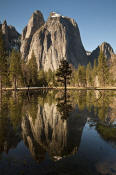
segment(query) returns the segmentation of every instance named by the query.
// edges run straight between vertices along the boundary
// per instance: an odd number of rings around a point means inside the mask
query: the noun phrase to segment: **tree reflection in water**
[[[9,153],[11,149],[18,150],[17,147],[18,143],[22,140],[30,152],[32,157],[36,160],[38,169],[44,161],[50,162],[51,160],[57,167],[55,171],[61,173],[61,169],[65,168],[66,173],[77,172],[81,174],[81,172],[85,173],[84,167],[88,173],[90,169],[96,161],[100,162],[99,157],[102,157],[103,161],[105,161],[104,154],[107,154],[107,147],[109,150],[112,148],[107,146],[109,143],[114,146],[116,145],[116,138],[115,134],[116,130],[116,100],[114,92],[102,91],[100,95],[97,91],[67,91],[67,95],[60,92],[50,91],[48,92],[41,92],[35,93],[31,92],[28,99],[25,93],[19,93],[14,95],[8,94],[6,96],[2,95],[2,102],[0,108],[0,163],[2,163],[3,156],[3,152]],[[91,150],[87,151],[86,144],[82,147],[83,141],[86,143],[87,141],[91,143],[92,139],[98,144],[94,146],[94,142]],[[97,133],[97,143],[92,136],[90,132]],[[73,166],[71,170],[67,166],[67,162]],[[87,161],[83,156],[85,149],[86,151]],[[84,136],[88,140],[84,141],[82,136],[84,130]],[[102,143],[100,139],[105,140],[104,145],[99,145]],[[104,152],[100,151],[99,147],[103,146]],[[97,151],[98,156],[92,150]],[[90,158],[90,155],[95,157]],[[85,127],[87,132],[85,134]],[[89,129],[89,131],[86,127],[86,125]],[[106,144],[106,150],[104,149]],[[90,135],[88,138],[88,133]],[[91,166],[91,161],[93,161]],[[100,96],[102,93],[102,97]],[[95,175],[95,168],[94,173]]]
[[[86,120],[86,115],[83,115],[85,113],[80,113],[79,112],[74,106],[74,109],[70,103],[69,97],[65,94],[60,98],[58,100],[58,105],[57,103],[57,99],[56,101],[52,101],[52,103],[48,103],[48,99],[49,95],[44,99],[44,104],[43,101],[43,97],[39,97],[39,101],[34,105],[37,105],[36,112],[34,112],[36,115],[33,115],[33,107],[34,104],[29,105],[29,107],[27,107],[26,115],[27,116],[23,117],[22,124],[22,132],[23,138],[27,146],[29,147],[30,151],[34,157],[36,159],[40,160],[41,158],[45,159],[45,152],[49,152],[48,153],[53,160],[57,160],[61,159],[66,156],[76,153],[80,144],[81,137],[83,128],[85,124]],[[37,143],[38,145],[38,149],[36,149],[37,147]],[[80,116],[82,114],[81,118]],[[34,121],[33,119],[34,116]]]
[[[70,114],[73,109],[70,99],[70,96],[66,90],[61,96],[62,97],[57,98],[57,109],[59,112],[62,118],[63,119],[67,119],[68,118]]]

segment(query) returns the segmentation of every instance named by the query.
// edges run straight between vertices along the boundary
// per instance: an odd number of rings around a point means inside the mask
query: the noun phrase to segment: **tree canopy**
[[[57,79],[58,77],[57,81],[62,83],[64,85],[65,89],[66,92],[67,84],[67,82],[68,84],[70,79],[71,79],[72,70],[67,60],[62,59],[60,63],[60,65],[56,73]]]

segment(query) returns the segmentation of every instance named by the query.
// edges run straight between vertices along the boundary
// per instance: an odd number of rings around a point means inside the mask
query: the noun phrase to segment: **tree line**
[[[99,86],[97,87],[103,86],[101,87],[111,86],[115,84],[115,79],[114,81],[113,76],[110,69],[111,69],[111,65],[112,66],[109,60],[107,60],[105,56],[104,56],[102,52],[100,52],[99,58],[94,60],[94,65],[91,65],[90,61],[87,65],[88,66],[79,65],[77,69],[73,69],[72,76],[73,78],[71,80],[71,85],[81,87],[94,87]]]
[[[113,85],[114,81],[112,80],[112,76],[110,70],[110,65],[108,61],[104,56],[103,53],[100,53],[98,60],[96,60],[95,59],[93,67],[89,62],[87,66],[79,65],[77,69],[75,69],[69,65],[69,64],[66,60],[62,60],[58,70],[53,72],[50,69],[46,72],[43,70],[38,71],[38,67],[34,53],[32,53],[31,59],[27,62],[21,59],[21,55],[20,52],[14,49],[10,52],[10,55],[5,49],[4,42],[1,30],[0,32],[0,89],[2,89],[2,87],[12,87],[16,90],[16,87],[29,86],[33,86],[31,87],[37,86],[41,87],[42,86],[62,86],[62,85],[66,88],[67,85],[82,87],[95,86],[98,84],[98,86],[102,86]]]

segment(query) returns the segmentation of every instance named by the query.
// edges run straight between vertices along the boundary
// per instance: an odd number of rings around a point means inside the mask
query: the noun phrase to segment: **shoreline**
[[[28,91],[33,90],[64,90],[64,87],[28,87],[30,88],[26,87],[17,87],[16,90],[19,91],[28,90],[26,91],[30,90]],[[116,90],[116,87],[67,87],[67,90]],[[15,89],[13,88],[2,88],[3,91],[15,91]]]

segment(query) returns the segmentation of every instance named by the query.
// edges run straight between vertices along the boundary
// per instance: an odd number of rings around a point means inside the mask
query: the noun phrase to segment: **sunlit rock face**
[[[39,104],[38,107],[37,117],[33,120],[32,116],[27,112],[27,116],[23,118],[22,123],[22,129],[23,137],[25,142],[28,146],[30,150],[33,154],[31,155],[35,156],[34,151],[36,151],[36,148],[34,143],[38,144],[41,148],[40,150],[43,150],[43,158],[44,156],[44,151],[46,151],[50,154],[53,159],[58,160],[65,156],[75,153],[78,150],[80,143],[82,132],[84,126],[86,121],[86,116],[87,118],[85,111],[81,112],[80,114],[78,110],[74,110],[70,115],[66,121],[62,119],[60,114],[57,110],[57,108],[56,104],[52,104],[50,105],[46,102],[42,108]],[[39,152],[41,153],[37,153],[41,155],[42,151]]]
[[[44,23],[44,18],[41,12],[39,11],[35,11],[32,15],[28,23],[28,24],[24,29],[22,33],[21,42],[21,46],[20,50],[22,55],[22,59],[26,59],[29,53],[31,41],[32,41],[32,38],[34,34]]]
[[[79,29],[76,23],[73,19],[66,17],[63,16],[54,12],[52,13],[51,13],[48,19],[45,24],[43,18],[38,17],[38,24],[40,20],[41,22],[36,30],[33,30],[32,34],[30,34],[30,31],[32,27],[30,24],[30,20],[28,26],[24,29],[22,37],[21,53],[23,58],[29,60],[31,57],[33,51],[35,54],[38,66],[38,70],[42,68],[46,71],[50,69],[53,70],[51,71],[56,70],[59,66],[61,59],[66,59],[71,64],[75,67],[77,67],[79,63],[85,65],[88,63],[86,52],[81,41],[81,39]]]
[[[100,45],[94,50],[92,52],[88,57],[90,62],[93,64],[94,64],[94,60],[96,59],[97,60],[99,56],[100,52],[102,52],[107,59],[110,59],[112,55],[113,53],[114,55],[114,53],[113,49],[109,43],[104,42]]]
[[[13,49],[19,50],[20,48],[20,34],[16,31],[15,27],[11,26],[12,25],[7,25],[6,19],[3,23],[4,24],[0,24],[0,29],[2,30],[3,38],[5,42],[5,47],[7,51],[11,51]]]

